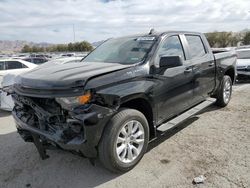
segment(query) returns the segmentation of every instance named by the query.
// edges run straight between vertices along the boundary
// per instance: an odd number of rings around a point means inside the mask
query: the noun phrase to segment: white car
[[[250,48],[241,48],[243,49],[238,49],[236,50],[238,59],[237,60],[237,67],[238,79],[250,78]]]
[[[44,63],[45,64],[40,65],[39,67],[55,66],[56,65],[60,64],[73,63],[80,62],[83,58],[84,57],[79,57],[73,56],[75,57],[62,57],[55,59],[49,61]]]
[[[2,88],[2,80],[4,75],[9,74],[19,74],[30,70],[36,67],[37,65],[34,64],[23,60],[17,59],[1,59],[0,62],[0,88]]]
[[[61,58],[49,61],[37,67],[37,65],[27,62],[20,60],[14,60],[22,63],[26,63],[23,65],[28,66],[30,66],[29,64],[31,64],[31,66],[30,68],[23,68],[22,71],[18,71],[8,72],[2,79],[2,87],[10,86],[10,85],[14,84],[14,80],[16,76],[26,71],[28,71],[36,67],[38,68],[43,67],[51,66],[55,66],[59,64],[71,63],[80,62],[80,59],[81,61],[82,57],[67,57],[65,58]],[[2,92],[1,95],[0,105],[0,109],[8,111],[12,111],[14,104],[11,97],[6,94],[6,92]]]
[[[18,75],[22,73],[26,72],[36,67],[37,67],[37,65],[22,60],[16,59],[3,59],[5,60],[0,60],[0,89],[3,87],[11,85],[14,83],[14,78]],[[11,96],[6,96],[8,95],[4,92],[0,90],[0,109],[11,111],[13,107],[13,100],[12,102]]]

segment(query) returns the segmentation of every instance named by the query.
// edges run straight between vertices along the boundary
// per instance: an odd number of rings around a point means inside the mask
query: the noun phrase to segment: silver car
[[[237,69],[238,75],[238,79],[241,79],[250,78],[250,46],[249,48],[245,48],[239,49],[236,50],[238,58],[237,63]]]

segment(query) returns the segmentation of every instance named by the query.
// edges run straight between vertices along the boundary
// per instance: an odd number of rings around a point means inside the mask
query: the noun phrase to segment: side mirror
[[[183,65],[183,61],[181,57],[179,56],[161,56],[160,59],[160,64],[159,62],[160,67],[169,68],[181,66]]]

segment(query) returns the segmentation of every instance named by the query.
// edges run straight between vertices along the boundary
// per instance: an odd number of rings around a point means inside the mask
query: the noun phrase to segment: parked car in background
[[[1,87],[2,77],[7,74],[17,74],[28,71],[29,70],[37,66],[35,64],[19,59],[1,59],[0,62],[0,89]]]
[[[39,70],[41,68],[52,67],[58,65],[70,63],[75,63],[79,62],[84,58],[80,57],[59,57],[61,58],[54,59],[47,62],[39,66]]]
[[[13,107],[14,107],[14,103],[12,99],[11,95],[9,95],[5,92],[4,91],[0,91],[0,109],[3,110],[8,111],[12,111]],[[14,80],[17,74],[8,74],[4,76],[3,75],[1,86],[2,84],[2,88],[3,87],[11,86],[14,82]]]
[[[13,84],[15,76],[28,71],[36,67],[37,65],[34,64],[29,62],[18,59],[7,59],[3,60],[0,60],[0,89],[3,87],[9,86],[12,84]],[[7,96],[6,92],[0,91],[0,109],[8,110],[12,110],[13,106],[13,102],[12,101],[11,96]]]
[[[65,57],[71,57],[75,56],[75,53],[65,53],[67,54],[63,54],[60,56]]]
[[[70,63],[74,63],[79,62],[83,58],[79,57],[69,57],[65,58],[61,58],[49,61],[39,66],[39,68],[47,67],[48,66],[50,67],[62,64]],[[1,93],[0,104],[0,109],[8,111],[10,111],[13,109],[14,105],[14,103],[10,95],[7,95],[6,91]],[[11,85],[14,84],[14,80],[16,76],[20,74],[19,72],[13,72],[10,74],[6,74],[8,75],[3,76],[2,83],[2,87],[6,87]],[[37,65],[31,64],[33,65],[31,69],[28,69],[20,73],[31,70],[33,68],[37,67]]]
[[[247,48],[241,48],[236,50],[238,59],[237,60],[237,66],[238,80],[249,79],[250,79],[250,47],[245,47]]]
[[[30,57],[34,57],[43,58],[52,58],[52,56],[51,55],[43,54],[31,54]]]
[[[23,60],[33,63],[37,65],[43,64],[44,63],[48,61],[48,59],[43,57],[27,57],[29,58],[24,58]]]

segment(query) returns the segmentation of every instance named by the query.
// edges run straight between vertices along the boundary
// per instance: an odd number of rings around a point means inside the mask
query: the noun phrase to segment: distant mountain
[[[241,33],[245,33],[250,31],[250,29],[247,28],[241,31],[239,32]]]
[[[20,52],[24,46],[25,45],[41,47],[48,47],[52,45],[54,44],[46,43],[47,42],[37,43],[25,41],[15,40],[17,41],[1,40],[0,41],[0,51],[1,53],[5,53]]]

